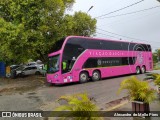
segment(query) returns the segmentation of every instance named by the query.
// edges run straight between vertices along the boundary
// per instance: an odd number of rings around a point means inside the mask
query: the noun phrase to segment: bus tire
[[[79,81],[80,83],[84,83],[87,82],[89,77],[88,78],[88,73],[86,72],[81,72],[79,76]]]
[[[136,74],[140,74],[141,72],[141,70],[139,66],[137,66],[136,69]]]
[[[99,71],[95,70],[94,72],[93,70],[92,77],[92,81],[97,81],[101,79],[101,75]]]
[[[143,65],[141,69],[141,72],[143,75],[146,71],[146,67]]]

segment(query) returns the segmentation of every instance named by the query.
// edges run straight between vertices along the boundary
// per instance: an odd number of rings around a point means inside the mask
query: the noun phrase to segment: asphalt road
[[[0,95],[0,111],[27,111],[46,110],[51,110],[53,111],[57,104],[57,103],[54,102],[61,96],[64,95],[78,93],[84,93],[84,92],[88,93],[89,96],[94,98],[99,108],[104,108],[106,103],[107,103],[114,100],[119,99],[125,96],[127,96],[127,94],[125,91],[118,95],[117,92],[117,91],[122,80],[123,80],[131,76],[132,75],[125,75],[127,76],[122,76],[111,78],[107,78],[107,79],[95,82],[90,82],[83,84],[71,84],[63,86],[47,86],[39,87],[38,89],[31,91],[19,94],[19,93],[10,94],[6,95]],[[146,76],[143,74],[139,75],[137,75],[135,76],[142,80]],[[160,71],[153,71],[156,72],[160,73]]]

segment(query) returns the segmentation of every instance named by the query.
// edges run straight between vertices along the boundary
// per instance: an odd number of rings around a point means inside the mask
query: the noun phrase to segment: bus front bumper
[[[58,84],[62,84],[63,82],[61,80],[60,76],[57,74],[47,74],[47,82],[49,83]]]

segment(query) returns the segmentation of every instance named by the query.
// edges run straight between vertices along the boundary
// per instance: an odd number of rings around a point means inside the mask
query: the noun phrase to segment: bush
[[[96,112],[93,111],[99,111],[99,109],[98,108],[88,96],[88,95],[84,93],[85,94],[78,94],[63,96],[58,99],[58,101],[63,100],[64,100],[68,103],[65,105],[63,105],[57,108],[56,107],[56,111],[71,111],[71,115],[69,116],[73,116],[72,120],[74,119],[75,120],[102,120],[102,118],[98,117],[93,117],[93,115],[95,116],[99,116],[97,115],[99,114],[95,115]],[[84,115],[85,114],[86,117],[83,117]],[[80,117],[75,117],[78,116]]]
[[[150,88],[150,87],[148,83],[148,82],[145,81],[141,81],[136,78],[136,77],[133,76],[129,78],[125,80],[124,79],[120,85],[120,87],[118,91],[119,92],[121,92],[123,90],[127,90],[129,95],[130,95],[131,100],[135,101],[139,101],[147,103],[153,102],[152,101],[156,98],[155,93],[156,91]]]
[[[159,86],[160,88],[160,74],[153,74],[153,75],[155,79],[154,81],[155,85]]]

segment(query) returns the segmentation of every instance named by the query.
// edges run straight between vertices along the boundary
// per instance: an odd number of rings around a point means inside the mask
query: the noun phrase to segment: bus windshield
[[[49,57],[49,61],[48,65],[47,69],[48,68],[47,72],[50,73],[54,73],[59,71],[59,67],[60,59],[59,60],[60,56],[61,55],[57,55],[55,56]]]

